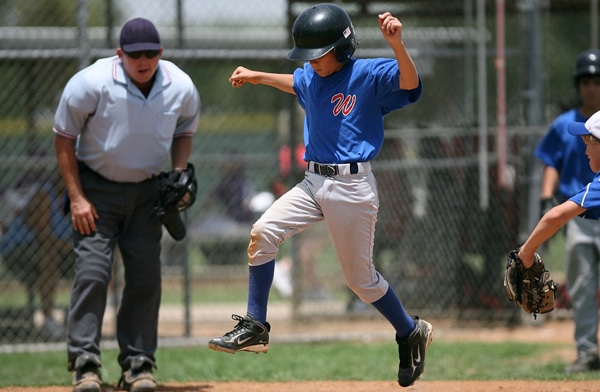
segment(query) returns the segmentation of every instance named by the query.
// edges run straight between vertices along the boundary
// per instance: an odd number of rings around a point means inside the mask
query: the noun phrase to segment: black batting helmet
[[[302,61],[310,61],[321,57],[333,49],[336,57],[339,62],[343,62],[349,59],[354,52],[357,44],[353,25],[349,16],[343,9],[336,5],[332,4],[318,4],[306,10],[299,15],[295,21],[292,28],[292,34],[294,42],[294,47],[288,55],[288,59]]]
[[[581,76],[589,76],[600,75],[600,50],[596,49],[592,49],[581,52],[577,57],[575,66],[575,70],[573,74],[575,82],[576,84]]]

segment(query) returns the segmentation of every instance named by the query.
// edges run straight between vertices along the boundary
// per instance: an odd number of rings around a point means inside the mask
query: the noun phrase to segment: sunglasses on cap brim
[[[140,59],[143,54],[147,59],[151,59],[159,55],[160,51],[161,50],[147,50],[143,51],[127,52],[123,52],[129,57],[133,59]]]

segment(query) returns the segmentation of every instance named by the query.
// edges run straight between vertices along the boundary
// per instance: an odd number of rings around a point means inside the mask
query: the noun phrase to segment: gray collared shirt
[[[75,74],[68,82],[63,92],[55,115],[53,132],[59,136],[77,139],[77,158],[107,179],[119,182],[139,182],[159,173],[169,158],[172,141],[177,137],[191,137],[196,132],[199,121],[200,103],[199,93],[190,77],[173,63],[160,59],[154,84],[149,94],[146,98],[126,74],[118,57],[103,58]]]

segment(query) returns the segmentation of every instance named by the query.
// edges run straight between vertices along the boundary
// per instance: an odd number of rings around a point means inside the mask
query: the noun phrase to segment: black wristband
[[[542,216],[555,206],[554,199],[552,198],[544,198],[540,200],[540,212]]]

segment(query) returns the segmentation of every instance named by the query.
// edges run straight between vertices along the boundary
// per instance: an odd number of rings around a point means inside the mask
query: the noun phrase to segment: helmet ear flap
[[[344,62],[351,58],[355,50],[355,46],[353,42],[350,42],[334,47],[334,53],[337,61],[340,62]]]

